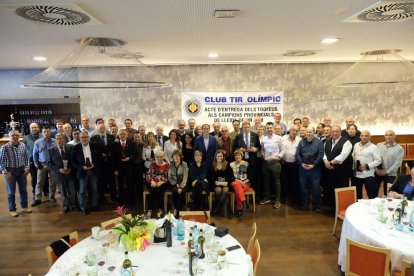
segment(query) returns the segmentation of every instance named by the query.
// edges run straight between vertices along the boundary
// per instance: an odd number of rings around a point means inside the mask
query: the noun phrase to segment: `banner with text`
[[[273,116],[275,112],[280,112],[283,116],[283,91],[275,92],[183,92],[181,93],[183,111],[182,118],[187,121],[190,118],[194,118],[198,124],[219,122],[228,125],[235,119],[242,121],[243,118],[248,118],[252,123],[254,116],[261,116],[263,123],[273,121]]]

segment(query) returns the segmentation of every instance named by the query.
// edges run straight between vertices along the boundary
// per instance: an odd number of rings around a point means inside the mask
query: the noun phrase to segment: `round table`
[[[66,275],[70,276],[79,275],[86,275],[93,270],[98,271],[98,275],[120,275],[125,249],[123,245],[115,243],[104,251],[102,245],[107,242],[106,238],[111,231],[103,231],[99,240],[89,237],[81,241],[67,251],[55,262],[46,275],[50,276],[54,275],[59,276]],[[136,275],[155,275],[159,276],[164,275],[189,275],[188,268],[187,244],[189,233],[190,222],[186,221],[186,238],[184,243],[178,240],[173,235],[173,243],[172,247],[166,247],[166,243],[153,243],[143,251],[137,251],[129,252],[129,258],[132,262],[133,266],[139,266],[132,269],[136,271]],[[198,275],[206,276],[235,275],[253,275],[252,263],[249,255],[246,254],[245,250],[242,248],[230,251],[226,251],[224,268],[216,264],[211,264],[207,256],[198,262],[198,266],[202,273]],[[92,248],[98,252],[97,264],[101,261],[105,261],[105,264],[101,266],[97,265],[91,267],[86,264],[85,260],[86,252]],[[221,238],[215,236],[214,239],[223,248],[240,244],[235,238],[228,234]],[[199,230],[202,226],[204,233],[206,230],[214,232],[214,227],[205,224],[197,223]],[[116,267],[111,271],[107,268]]]
[[[392,270],[401,268],[401,261],[404,260],[414,262],[414,232],[400,231],[392,228],[390,229],[387,224],[383,224],[377,219],[379,215],[376,205],[379,200],[378,198],[371,200],[361,200],[348,207],[343,224],[339,246],[338,264],[341,266],[341,270],[345,272],[347,259],[346,238],[348,238],[369,245],[391,249],[391,260]],[[413,205],[413,202],[408,203]]]

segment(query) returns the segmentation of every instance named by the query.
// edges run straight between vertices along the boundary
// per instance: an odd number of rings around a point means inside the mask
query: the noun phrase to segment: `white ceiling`
[[[0,69],[46,67],[55,63],[77,47],[77,40],[82,37],[109,37],[121,39],[127,42],[126,48],[131,52],[141,52],[144,57],[142,61],[147,64],[179,64],[289,62],[318,62],[351,61],[360,59],[360,52],[383,49],[402,49],[401,55],[406,59],[414,60],[414,19],[401,22],[379,22],[345,23],[344,20],[374,4],[376,0],[126,0],[42,1],[0,0]],[[75,5],[94,18],[94,22],[76,26],[63,26],[39,23],[22,18],[15,13],[16,8],[27,5]],[[217,9],[240,9],[238,16],[233,19],[216,19],[213,12]],[[305,57],[286,57],[281,54],[289,50],[318,50],[316,55]],[[339,37],[341,41],[331,45],[320,44],[320,40],[326,37]],[[48,60],[42,63],[32,61],[30,57],[38,55],[46,56]],[[212,60],[207,57],[208,52],[219,52],[219,58]]]

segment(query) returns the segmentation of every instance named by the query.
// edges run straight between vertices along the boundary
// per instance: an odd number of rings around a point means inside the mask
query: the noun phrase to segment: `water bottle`
[[[194,248],[197,255],[199,252],[199,248],[198,241],[200,234],[199,230],[197,229],[197,225],[195,225],[192,232],[192,236],[194,245]]]
[[[177,239],[181,241],[184,240],[185,236],[185,227],[184,222],[181,216],[180,216],[177,222],[177,230],[176,228],[177,234]]]
[[[413,210],[410,215],[409,222],[409,230],[410,232],[414,232],[414,210]]]

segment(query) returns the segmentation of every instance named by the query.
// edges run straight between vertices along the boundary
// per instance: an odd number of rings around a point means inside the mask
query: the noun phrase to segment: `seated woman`
[[[168,163],[172,163],[172,155],[175,150],[181,150],[182,146],[181,145],[181,141],[179,141],[179,135],[177,131],[178,130],[172,129],[169,133],[169,140],[167,140],[164,144],[164,151],[166,156],[166,160]]]
[[[235,179],[231,184],[233,188],[235,194],[236,202],[236,209],[235,216],[240,217],[242,214],[243,210],[248,209],[248,206],[245,195],[244,193],[252,189],[249,184],[249,180],[247,177],[247,170],[249,165],[247,161],[242,160],[243,153],[237,149],[233,154],[235,161],[229,164],[232,170],[233,170],[233,174]]]
[[[177,216],[177,209],[179,213],[182,209],[182,205],[185,200],[185,196],[187,188],[188,170],[189,170],[186,162],[183,161],[183,157],[180,150],[175,150],[172,154],[172,158],[173,162],[171,162],[168,173],[168,177],[170,185],[170,188],[173,193],[174,209],[173,213],[176,218]]]
[[[215,191],[216,205],[214,211],[213,209],[213,214],[217,214],[224,209],[225,215],[227,208],[227,194],[229,190],[229,184],[233,182],[234,178],[233,173],[228,163],[224,158],[226,152],[222,150],[217,150],[214,159],[212,166],[209,170],[208,177],[210,188]]]
[[[408,200],[413,200],[414,198],[414,166],[412,169],[411,167],[410,175],[401,175],[394,184],[391,188],[389,194],[388,194],[390,197],[402,199],[403,197],[407,197]]]
[[[164,161],[165,154],[161,149],[155,153],[155,162],[152,162],[146,175],[146,180],[149,191],[149,206],[147,216],[151,217],[153,210],[157,210],[157,216],[161,216],[163,205],[163,196],[165,191],[168,187],[167,183],[168,181],[168,173],[170,165]]]
[[[161,149],[156,140],[153,132],[148,132],[146,136],[147,136],[147,138],[143,148],[142,154],[142,158],[144,161],[145,171],[146,171],[150,168],[151,162],[152,164],[155,160],[155,156],[156,152],[161,150]]]
[[[209,193],[209,188],[207,178],[207,168],[205,164],[202,160],[203,155],[201,151],[196,150],[194,153],[194,162],[190,164],[189,171],[189,183],[191,183],[192,193],[192,198],[191,196],[192,204],[192,210],[206,210],[206,199],[201,192]]]

